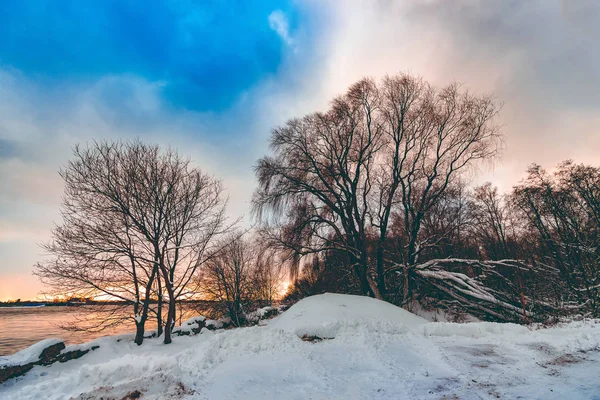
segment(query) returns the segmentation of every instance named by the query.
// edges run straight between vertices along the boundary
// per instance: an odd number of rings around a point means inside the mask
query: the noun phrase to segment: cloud
[[[254,184],[252,165],[262,152],[262,146],[254,141],[257,114],[249,110],[248,103],[255,104],[252,100],[242,100],[227,113],[219,114],[176,109],[164,99],[162,90],[166,83],[131,75],[107,76],[89,83],[65,82],[60,92],[47,92],[45,88],[15,70],[0,70],[0,147],[0,220],[0,281],[10,278],[13,283],[20,275],[28,285],[23,287],[20,297],[33,298],[42,286],[29,284],[33,264],[44,257],[38,244],[49,239],[53,225],[60,222],[59,208],[64,184],[56,171],[68,162],[73,145],[103,139],[130,139],[138,137],[147,142],[173,147],[192,159],[196,166],[222,180],[230,197],[229,214],[232,219],[246,215]],[[5,296],[3,285],[0,292],[0,299]]]
[[[597,127],[600,95],[600,48],[597,44],[600,28],[593,16],[600,16],[600,4],[592,0],[549,2],[543,0],[494,2],[481,0],[366,1],[358,0],[318,2],[307,0],[304,5],[328,16],[327,23],[316,44],[311,67],[303,70],[304,87],[313,104],[323,107],[331,97],[342,92],[353,82],[364,76],[380,77],[401,71],[417,74],[436,85],[445,85],[453,81],[462,82],[466,88],[479,93],[493,93],[504,105],[500,118],[506,142],[506,151],[502,161],[489,171],[485,170],[480,179],[493,179],[506,191],[522,177],[528,164],[536,162],[549,167],[567,158],[597,164],[600,160],[595,151],[599,138]]]
[[[289,28],[289,24],[286,15],[280,10],[275,10],[269,15],[268,19],[271,29],[275,31],[288,46],[293,46],[293,40],[290,35]]]

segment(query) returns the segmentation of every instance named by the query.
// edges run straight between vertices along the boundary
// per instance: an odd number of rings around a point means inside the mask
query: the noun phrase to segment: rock
[[[280,309],[272,307],[270,308],[265,310],[261,318],[262,319],[269,319],[273,317],[278,315],[280,311],[278,310]]]
[[[227,329],[234,326],[230,317],[226,317],[219,320],[221,322],[222,326],[223,329]]]
[[[84,355],[99,348],[99,346],[92,346],[90,349],[80,350],[79,349],[71,351],[60,353],[53,362],[58,362],[63,363],[72,360],[80,358]]]
[[[316,343],[320,342],[324,340],[329,340],[334,338],[322,338],[318,336],[307,335],[303,335],[301,338],[301,340],[307,342]]]
[[[201,316],[197,316],[189,319],[180,326],[176,328],[172,331],[173,334],[179,336],[186,336],[195,335],[201,332],[201,331],[206,325],[206,321],[205,317]]]
[[[56,361],[57,356],[59,356],[62,350],[64,350],[66,346],[65,346],[64,342],[59,342],[46,348],[42,351],[39,357],[39,361],[35,364],[46,365],[51,364]]]
[[[124,397],[120,400],[131,400],[140,399],[142,395],[142,394],[139,390],[135,390],[129,393]]]
[[[260,323],[261,320],[265,320],[270,319],[280,314],[280,309],[272,306],[268,306],[266,307],[260,308],[250,313],[246,314],[246,318],[249,323],[255,324]]]
[[[33,368],[35,365],[35,363],[30,363],[23,365],[19,365],[0,367],[0,384],[10,379],[18,377],[23,375]]]
[[[208,329],[213,331],[218,329],[222,329],[223,328],[223,324],[221,321],[215,320],[208,320],[207,322],[206,320],[205,327]]]

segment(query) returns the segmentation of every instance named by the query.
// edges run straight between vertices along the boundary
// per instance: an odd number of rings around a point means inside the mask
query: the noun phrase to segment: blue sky
[[[229,213],[232,217],[247,216],[254,183],[253,164],[268,151],[269,130],[289,118],[324,109],[331,100],[359,78],[408,71],[440,86],[456,80],[475,92],[493,93],[505,104],[500,117],[506,144],[505,157],[492,168],[481,168],[476,180],[491,180],[506,192],[522,177],[528,164],[535,162],[550,167],[567,158],[598,165],[600,114],[600,4],[595,0],[318,0],[246,1],[0,0],[0,298],[34,298],[42,287],[31,274],[33,264],[44,257],[38,244],[49,240],[53,225],[60,222],[59,210],[63,188],[57,170],[68,161],[73,145],[97,139],[135,138],[177,148],[207,172],[223,180],[230,199]]]
[[[239,94],[258,82],[276,73],[285,55],[286,44],[269,23],[268,16],[278,9],[285,15],[291,35],[302,17],[301,12],[288,1],[262,0],[256,2],[215,0],[203,1],[85,1],[69,0],[61,1],[39,0],[35,1],[5,1],[0,4],[0,38],[0,63],[15,68],[53,90],[67,81],[90,82],[103,76],[127,74],[141,76],[151,81],[165,81],[162,96],[174,106],[197,111],[219,111],[231,106]],[[129,95],[117,87],[105,94],[108,102]]]

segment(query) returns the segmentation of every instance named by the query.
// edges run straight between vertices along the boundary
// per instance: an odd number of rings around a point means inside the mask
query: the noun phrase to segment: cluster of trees
[[[241,326],[247,324],[246,314],[254,308],[271,305],[281,297],[284,288],[285,274],[283,269],[274,252],[264,246],[255,237],[254,239],[238,234],[233,234],[225,239],[221,250],[202,268],[198,277],[198,291],[206,297],[215,300],[220,308],[221,313],[229,318],[234,326]]]
[[[535,165],[513,192],[502,196],[490,183],[473,188],[468,180],[482,163],[492,163],[502,149],[502,138],[495,120],[500,107],[493,97],[473,95],[456,83],[439,89],[416,77],[401,73],[381,80],[362,79],[333,101],[329,110],[290,120],[272,131],[271,154],[260,159],[255,167],[258,183],[252,202],[257,225],[252,234],[237,231],[225,216],[226,201],[220,181],[203,173],[172,150],[136,142],[96,143],[86,148],[75,147],[74,158],[61,173],[65,183],[63,223],[54,230],[53,240],[44,247],[54,257],[36,266],[36,274],[59,295],[119,299],[130,307],[137,328],[136,343],[142,343],[145,323],[150,317],[157,320],[158,333],[169,344],[178,301],[195,297],[215,300],[236,325],[244,324],[245,311],[251,306],[272,303],[281,292],[285,264],[295,281],[287,299],[328,291],[369,295],[409,308],[416,303],[467,311],[488,319],[519,321],[548,318],[566,310],[598,316],[600,284],[600,169],[563,162],[552,175]]]
[[[437,89],[418,78],[403,74],[384,78],[380,83],[366,78],[351,87],[346,94],[334,100],[329,110],[292,120],[274,130],[271,139],[272,155],[260,159],[256,170],[260,186],[254,195],[254,209],[262,223],[260,233],[270,245],[287,254],[293,273],[304,263],[302,278],[296,282],[291,298],[322,291],[340,291],[378,297],[409,308],[416,302],[466,311],[487,319],[518,321],[547,318],[569,309],[598,316],[598,237],[597,201],[600,189],[597,169],[565,163],[552,176],[533,166],[526,180],[505,197],[489,184],[473,188],[466,183],[480,163],[493,161],[501,149],[501,136],[495,121],[499,106],[492,97],[473,95],[456,84]]]
[[[410,301],[431,302],[433,307],[450,307],[476,314],[488,319],[518,321],[541,320],[572,313],[599,316],[598,304],[600,293],[600,221],[598,217],[598,201],[600,197],[600,168],[564,162],[550,175],[537,165],[531,167],[526,178],[508,194],[502,195],[488,183],[468,190],[462,181],[450,189],[425,219],[421,239],[435,242],[420,253],[421,262],[415,266],[412,277],[416,292],[407,304],[404,298],[404,286],[397,276],[397,263],[389,262],[388,291],[387,300],[410,307]],[[289,295],[291,299],[326,291],[342,291],[359,294],[360,290],[338,252],[329,251],[311,261]],[[386,252],[391,261],[403,255],[396,248],[406,245],[408,238],[396,225],[392,227]],[[376,257],[374,238],[369,246],[372,260]]]
[[[542,268],[558,279],[552,279],[551,289],[560,305],[569,309],[581,310],[595,316],[600,314],[600,168],[574,164],[570,160],[559,165],[553,173],[549,174],[539,166],[535,165],[530,168],[527,179],[514,189],[511,199],[511,205],[519,219],[514,239],[522,256],[535,268]]]
[[[171,332],[176,321],[177,303],[198,296],[203,281],[198,279],[201,269],[230,252],[231,248],[223,238],[229,234],[234,224],[228,223],[225,213],[226,202],[221,182],[203,173],[175,151],[135,142],[96,142],[85,148],[75,147],[73,159],[60,173],[65,183],[62,211],[63,223],[54,229],[52,241],[43,246],[53,257],[36,265],[35,272],[51,291],[50,295],[111,300],[119,300],[133,312],[128,314],[113,306],[101,319],[95,318],[89,321],[97,325],[82,327],[103,329],[128,321],[134,321],[136,328],[135,343],[143,343],[146,322],[149,318],[156,319],[158,336],[164,335],[164,343],[171,343]]]

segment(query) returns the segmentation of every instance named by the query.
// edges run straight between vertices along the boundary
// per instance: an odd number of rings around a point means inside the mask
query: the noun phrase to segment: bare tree
[[[254,254],[255,254],[252,277],[252,286],[253,296],[260,306],[272,306],[276,300],[280,299],[283,293],[285,279],[286,275],[282,267],[283,263],[281,261],[278,253],[269,248],[259,241],[255,240],[254,245],[255,249]]]
[[[435,245],[430,238],[422,237],[422,221],[464,169],[481,160],[490,160],[498,153],[500,136],[494,122],[498,107],[491,97],[471,95],[455,84],[442,89],[434,88],[420,79],[403,74],[385,78],[379,85],[367,78],[352,86],[345,95],[334,100],[329,111],[291,120],[273,131],[270,145],[275,155],[262,158],[256,168],[260,186],[254,197],[255,211],[264,224],[262,232],[273,243],[289,250],[299,257],[334,249],[346,251],[348,265],[353,267],[363,293],[383,297],[386,291],[385,275],[400,269],[404,270],[406,302],[409,294],[409,271],[418,261],[419,255],[426,247]],[[390,222],[393,216],[400,218],[407,241],[401,245],[401,260],[386,260],[385,249]],[[375,263],[369,253],[368,244],[375,238],[376,245]],[[376,280],[370,273],[375,270]]]
[[[493,187],[489,182],[483,185],[475,188],[473,195],[473,201],[470,212],[473,222],[471,226],[474,236],[489,258],[497,260],[517,257],[511,250],[510,245],[511,240],[510,237],[514,230],[514,224],[511,224],[510,215],[510,211],[506,202],[503,197],[499,195],[497,188]]]
[[[204,174],[171,149],[162,152],[159,147],[146,145],[138,141],[130,142],[100,142],[85,148],[77,146],[74,151],[74,159],[60,173],[66,183],[62,209],[63,223],[53,231],[53,240],[43,247],[54,257],[37,265],[35,272],[56,293],[89,297],[117,299],[133,306],[133,319],[136,325],[136,344],[142,344],[145,323],[149,316],[152,297],[162,299],[164,289],[168,298],[168,310],[164,328],[165,344],[171,341],[170,334],[175,318],[175,303],[180,296],[190,295],[185,291],[195,271],[204,260],[204,254],[224,228],[224,201],[220,182]],[[155,310],[161,322],[162,309]]]
[[[563,300],[567,304],[576,302],[579,308],[597,316],[600,308],[598,299],[600,294],[600,169],[566,162],[559,166],[554,174],[549,174],[536,164],[530,168],[528,178],[515,188],[513,194],[514,203],[519,207],[530,226],[536,233],[538,244],[536,262],[546,268],[554,268],[560,272],[561,281],[556,281],[556,286],[560,287],[564,281],[568,289]]]
[[[354,268],[363,293],[372,293],[376,288],[367,273],[368,264],[366,247],[368,208],[368,198],[372,186],[370,174],[380,145],[381,131],[373,122],[373,118],[376,87],[370,80],[363,80],[352,86],[346,95],[336,99],[327,113],[314,113],[303,118],[290,120],[284,126],[274,129],[271,141],[274,156],[261,158],[256,169],[259,181],[259,188],[254,197],[255,210],[265,223],[262,235],[271,239],[272,243],[290,251],[300,257],[332,249],[343,249],[347,255],[347,263]],[[274,224],[266,222],[272,216]]]
[[[283,280],[281,264],[278,260],[274,251],[267,249],[259,242],[246,235],[239,233],[233,233],[223,239],[221,248],[206,262],[199,272],[199,286],[204,298],[216,302],[229,317],[235,326],[241,326],[247,321],[245,316],[251,307],[271,305],[280,297]]]
[[[206,263],[200,272],[200,283],[204,297],[217,302],[225,308],[227,314],[235,326],[241,326],[245,321],[244,314],[245,306],[251,301],[253,264],[255,257],[254,249],[248,241],[240,235],[236,234],[226,238],[220,251]]]
[[[456,83],[444,88],[439,89],[426,85],[422,88],[418,100],[413,105],[400,145],[400,161],[395,169],[401,186],[397,194],[399,205],[399,214],[407,241],[401,249],[404,280],[404,304],[410,300],[410,272],[419,261],[419,255],[428,247],[437,245],[435,237],[422,237],[421,232],[422,224],[425,217],[440,200],[451,184],[460,177],[461,172],[481,161],[490,161],[499,153],[500,137],[494,120],[498,112],[498,106],[490,96],[475,96],[460,88]]]

